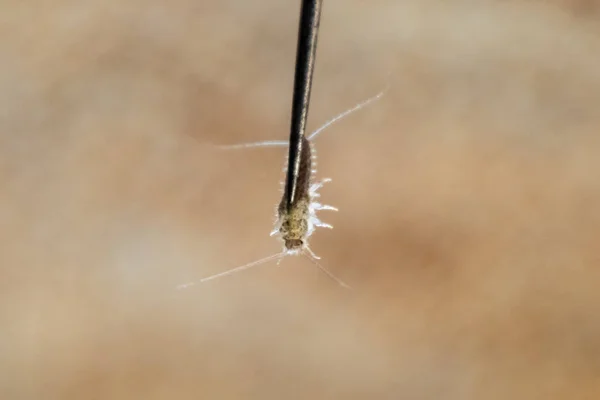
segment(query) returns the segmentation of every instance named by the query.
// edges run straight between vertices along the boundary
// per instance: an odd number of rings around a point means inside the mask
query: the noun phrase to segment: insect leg
[[[324,186],[324,184],[332,181],[331,178],[325,178],[320,181],[312,184],[309,189],[309,191],[314,195],[312,196],[318,197],[318,195],[317,190]]]
[[[317,211],[321,210],[325,210],[340,211],[335,207],[327,205],[323,205],[319,203],[314,202],[310,204],[312,208]]]
[[[321,221],[317,218],[314,218],[314,225],[318,227],[328,228],[329,229],[333,229],[333,226],[329,224],[325,223]]]

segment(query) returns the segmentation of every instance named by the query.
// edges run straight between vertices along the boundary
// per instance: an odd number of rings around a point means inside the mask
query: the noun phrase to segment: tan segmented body
[[[285,250],[292,251],[301,249],[309,234],[309,207],[312,200],[309,191],[312,174],[313,154],[311,145],[309,141],[303,138],[302,150],[300,156],[300,162],[296,193],[296,200],[291,204],[289,208],[286,205],[287,188],[285,188],[283,195],[278,207],[278,221],[276,226],[278,227],[278,234],[285,244]]]
[[[283,251],[229,270],[200,279],[197,283],[202,283],[260,265],[266,262],[275,260],[279,261],[287,255],[304,255],[322,271],[342,286],[350,288],[317,262],[319,258],[311,251],[307,241],[317,227],[333,228],[331,225],[321,222],[317,216],[315,211],[324,210],[338,210],[334,207],[320,204],[315,200],[320,196],[318,191],[323,185],[331,180],[327,178],[313,184],[316,161],[315,149],[310,141],[330,125],[357,110],[378,99],[384,94],[385,90],[377,95],[340,114],[315,131],[307,138],[303,136],[295,200],[287,207],[285,187],[282,199],[277,208],[277,222],[270,236],[277,235],[284,243]],[[259,147],[285,147],[289,144],[284,141],[266,141],[262,142],[228,146],[221,147],[228,149]],[[186,288],[195,284],[197,282],[190,282],[179,286],[179,288]]]

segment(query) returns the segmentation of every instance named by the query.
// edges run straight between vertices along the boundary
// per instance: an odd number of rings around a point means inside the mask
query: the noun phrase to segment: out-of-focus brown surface
[[[0,226],[0,399],[600,399],[600,179],[600,21],[593,1],[325,1],[310,118],[312,128],[381,89],[390,75],[391,91],[379,102],[328,129],[318,140],[319,176],[334,178],[322,191],[323,202],[341,208],[339,213],[321,213],[336,229],[316,232],[310,243],[325,265],[355,288],[351,293],[337,287],[306,260],[291,258],[185,291],[174,290],[179,284],[277,252],[281,245],[269,237],[285,153],[277,148],[222,153],[209,145],[287,137],[298,12],[296,1],[35,1],[5,0],[0,18]]]

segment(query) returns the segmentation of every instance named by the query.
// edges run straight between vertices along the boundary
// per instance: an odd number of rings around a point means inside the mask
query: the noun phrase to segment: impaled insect
[[[286,207],[286,196],[285,189],[277,210],[277,220],[270,236],[276,236],[285,243],[282,252],[274,254],[229,270],[206,277],[194,282],[179,285],[178,289],[183,289],[199,283],[203,283],[218,278],[233,274],[259,265],[274,260],[279,264],[284,257],[290,255],[303,255],[307,258],[329,277],[345,288],[351,288],[318,262],[320,258],[309,248],[308,239],[313,233],[316,227],[333,228],[329,224],[322,222],[315,213],[320,210],[329,210],[338,211],[335,207],[322,204],[315,200],[321,195],[317,192],[324,184],[332,180],[327,178],[314,182],[316,155],[312,141],[329,126],[356,111],[379,99],[384,95],[388,87],[376,95],[362,102],[338,115],[309,135],[308,139],[303,136],[298,177],[297,194],[293,203]],[[260,142],[225,146],[218,146],[223,149],[243,149],[257,147],[288,147],[288,141],[264,141]]]

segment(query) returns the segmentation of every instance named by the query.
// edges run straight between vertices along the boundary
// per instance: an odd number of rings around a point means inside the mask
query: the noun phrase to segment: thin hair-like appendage
[[[384,89],[376,95],[341,113],[327,122],[309,135],[308,140],[312,140],[327,128],[336,122],[372,103],[379,99],[386,93],[390,86],[389,82]],[[266,141],[228,145],[221,145],[216,147],[225,150],[244,149],[258,147],[285,147],[289,146],[289,141],[271,140]]]
[[[305,247],[305,251],[301,253],[307,258],[314,264],[324,273],[331,279],[337,283],[344,288],[352,290],[352,287],[347,284],[337,277],[317,261],[319,258],[307,247]]]
[[[328,127],[334,123],[370,104],[381,98],[385,94],[391,85],[389,84],[380,92],[376,95],[358,104],[352,108],[345,111],[330,120],[323,125],[312,133],[310,135],[308,138],[309,141],[313,139]]]
[[[270,261],[283,258],[287,254],[284,252],[280,253],[277,253],[244,265],[216,274],[203,278],[195,282],[191,282],[177,286],[177,289],[184,289],[197,284],[198,283],[204,283],[211,280],[230,275],[262,264]]]
[[[222,277],[228,276],[273,260],[277,260],[277,266],[281,262],[284,257],[290,255],[284,251],[280,253],[274,254],[247,264],[216,274],[206,277],[194,282],[191,282],[177,286],[178,291],[189,287]],[[352,290],[352,287],[347,284],[337,277],[317,261],[320,257],[316,256],[308,247],[305,247],[301,254],[305,256],[308,259],[330,278],[344,288]]]
[[[251,148],[256,147],[286,147],[289,145],[288,141],[276,141],[272,140],[270,141],[254,142],[250,143],[246,143],[231,145],[221,145],[216,147],[224,150],[241,149]]]

